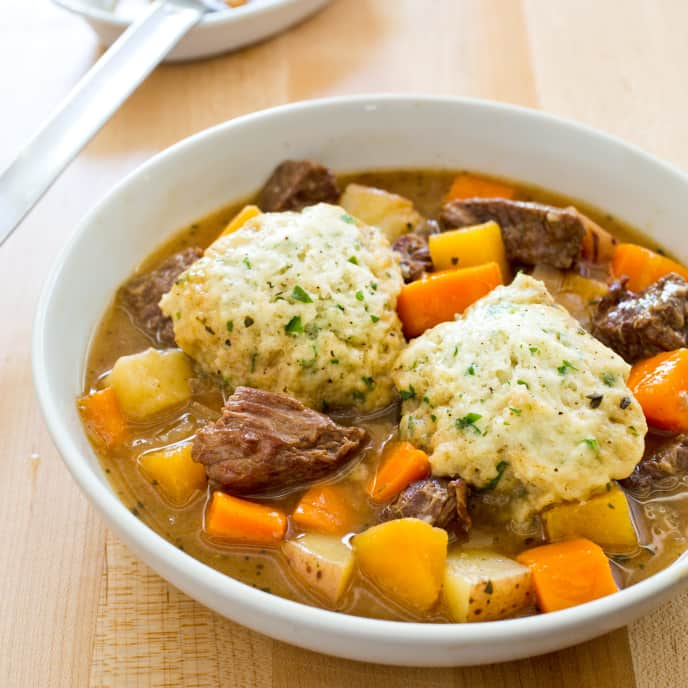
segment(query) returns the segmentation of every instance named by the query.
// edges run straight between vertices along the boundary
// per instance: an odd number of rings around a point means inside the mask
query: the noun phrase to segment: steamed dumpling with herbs
[[[393,362],[405,344],[396,310],[396,300],[403,282],[397,258],[379,229],[361,224],[337,205],[319,204],[297,212],[266,213],[249,220],[242,228],[213,242],[202,258],[185,271],[161,301],[161,310],[173,320],[176,343],[208,373],[221,376],[230,389],[242,384],[294,396],[313,409],[354,405],[365,411],[389,404],[397,395],[390,375]]]
[[[568,312],[556,304],[542,282],[521,274],[508,286],[497,288],[454,321],[438,325],[411,342],[396,363],[394,377],[403,400],[400,435],[428,453],[434,475],[460,476],[478,489],[493,491],[510,501],[512,516],[521,520],[556,502],[584,500],[613,480],[627,477],[642,457],[647,426],[641,408],[625,384],[630,368],[618,355],[587,333]]]

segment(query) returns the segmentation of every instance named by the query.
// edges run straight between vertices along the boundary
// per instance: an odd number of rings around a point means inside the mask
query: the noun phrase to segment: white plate
[[[688,584],[688,560],[684,557],[648,579],[615,594],[571,609],[526,618],[474,624],[429,624],[382,621],[336,613],[276,597],[234,580],[183,553],[132,515],[112,490],[84,433],[74,400],[81,393],[88,347],[95,328],[121,282],[176,229],[233,200],[257,190],[277,163],[286,158],[314,158],[340,172],[380,168],[429,168],[470,169],[534,184],[587,201],[642,229],[660,245],[670,247],[683,260],[688,259],[685,228],[688,177],[680,171],[612,137],[542,113],[484,101],[420,96],[374,96],[370,95],[299,103],[248,115],[200,133],[155,156],[118,185],[85,217],[58,259],[43,290],[34,326],[33,355],[35,384],[42,409],[56,445],[73,476],[112,529],[146,563],[187,594],[225,616],[272,637],[313,650],[364,661],[404,665],[445,666],[500,662],[560,649],[618,628],[648,611]]]
[[[166,62],[182,61],[208,57],[240,48],[267,38],[288,28],[324,6],[330,0],[249,0],[245,5],[222,12],[208,13],[196,27],[192,28],[166,58]],[[52,0],[55,4],[81,16],[93,29],[105,45],[111,45],[132,21],[135,15],[136,5],[129,3],[124,4],[121,11],[108,9],[113,3],[108,0]],[[146,7],[142,1],[140,7]]]

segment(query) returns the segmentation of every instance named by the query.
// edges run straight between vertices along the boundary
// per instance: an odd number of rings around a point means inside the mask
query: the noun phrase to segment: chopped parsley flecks
[[[557,369],[559,375],[563,376],[567,375],[570,371],[576,371],[577,369],[573,364],[566,360],[563,360],[562,364]]]
[[[600,450],[598,441],[594,438],[587,438],[581,441],[584,443],[591,449],[596,453],[599,453]]]
[[[255,372],[256,368],[256,361],[258,356],[258,352],[254,352],[251,356],[251,364],[250,369],[252,373]]]
[[[355,225],[357,223],[356,222],[355,218],[348,214],[342,214],[340,217],[341,220],[346,223]]]
[[[330,360],[330,364],[336,365],[340,364],[338,363],[340,362],[338,358],[331,358]]]
[[[590,402],[590,407],[593,409],[597,409],[601,404],[603,400],[603,394],[591,394],[586,397]]]
[[[247,328],[253,325],[255,321],[254,320],[251,316],[246,316],[244,319],[244,326]]]
[[[409,400],[415,398],[416,395],[415,390],[412,385],[409,385],[409,388],[405,390],[400,390],[400,396],[403,401]]]
[[[373,389],[375,385],[374,379],[373,378],[368,376],[365,376],[361,378],[362,380],[366,385],[368,389]]]
[[[522,413],[522,409],[513,407],[510,407],[509,410],[511,414],[516,415],[521,415]]]
[[[247,269],[251,269],[252,267],[251,263],[247,256],[244,256],[242,261],[245,266]]]
[[[628,428],[628,432],[634,436],[636,437],[640,435],[639,431],[633,426],[629,426]]]
[[[348,258],[348,262],[353,264],[355,265],[359,265],[359,262],[357,257],[356,256],[352,256]]]
[[[481,414],[471,412],[463,417],[455,420],[455,424],[458,429],[465,429],[470,428],[478,434],[482,434],[481,430],[474,424],[483,417]]]
[[[529,350],[531,354],[539,354],[540,352],[539,348],[535,346],[529,346]]]
[[[380,317],[376,315],[372,315],[371,313],[370,318],[373,323],[377,323],[380,319]]]
[[[522,379],[518,379],[517,381],[517,385],[521,385],[525,387],[527,388],[525,389],[530,389],[530,386],[527,381],[526,381]]]
[[[363,301],[365,297],[362,291],[358,290],[355,294],[356,299],[359,301]]]
[[[374,292],[376,292],[378,288],[378,284],[374,282],[371,282],[370,285],[370,289]]]
[[[602,382],[608,387],[612,387],[616,384],[616,379],[615,375],[609,372],[604,372],[601,377]]]
[[[508,461],[501,460],[496,466],[497,471],[497,475],[489,481],[485,487],[483,487],[481,491],[490,491],[495,489],[500,481],[506,469],[509,465]]]
[[[226,326],[227,332],[232,332],[234,328],[234,324],[232,320],[228,320],[226,323]]]
[[[458,345],[455,345],[453,353],[453,357],[455,357],[458,355],[459,347]]]
[[[433,422],[437,422],[437,416],[435,414],[431,414],[430,417],[430,418],[432,421]]]
[[[311,345],[313,356],[311,359],[301,359],[298,361],[301,366],[306,369],[311,368],[316,364],[318,356],[317,349],[316,345]]]
[[[472,363],[467,369],[466,371],[466,375],[474,376],[476,372],[476,368],[474,363]]]
[[[364,401],[365,399],[365,394],[359,390],[353,390],[352,394],[353,398],[359,401]]]
[[[292,317],[285,327],[285,332],[289,334],[304,333],[304,327],[301,318],[298,314],[297,316]]]
[[[293,289],[292,294],[292,298],[300,302],[305,303],[312,303],[313,301],[309,294],[300,286],[296,285]]]

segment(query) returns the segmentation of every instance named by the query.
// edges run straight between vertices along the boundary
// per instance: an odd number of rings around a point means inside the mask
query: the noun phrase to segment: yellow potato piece
[[[633,549],[638,546],[638,539],[633,523],[628,501],[622,489],[615,483],[610,483],[609,490],[584,502],[559,504],[544,512],[542,516],[548,540],[555,541],[580,537],[589,539],[605,549],[616,550]]]
[[[431,258],[435,269],[440,270],[470,267],[484,264],[490,262],[498,262],[505,283],[509,279],[510,271],[499,225],[494,220],[484,224],[453,230],[430,236],[428,241]]]
[[[378,227],[391,243],[404,234],[410,231],[424,219],[415,209],[411,200],[404,197],[378,188],[355,184],[349,184],[340,198],[340,205],[350,214],[366,224]]]
[[[470,622],[496,620],[505,618],[532,604],[534,600],[531,589],[531,570],[515,561],[493,551],[482,549],[472,549],[468,550],[456,549],[448,555],[445,569],[443,589],[443,598],[452,619],[457,622]]]
[[[286,541],[283,545],[282,550],[290,567],[298,578],[332,605],[336,604],[345,592],[351,579],[354,567],[354,555],[350,547],[343,543],[339,537],[317,534],[306,534],[296,539]]]
[[[182,351],[175,349],[163,351],[151,348],[140,353],[121,357],[116,362],[108,378],[108,384],[112,387],[121,408],[126,415],[135,419],[143,419],[167,408],[187,401],[191,396],[189,381],[193,373],[189,360]]]
[[[234,232],[241,228],[247,221],[261,214],[260,209],[254,205],[245,205],[234,217],[228,224],[220,235],[221,236],[225,236]]]
[[[146,453],[139,457],[139,464],[144,475],[153,482],[157,490],[174,506],[181,507],[188,503],[197,492],[206,488],[207,480],[204,466],[192,460],[191,455],[191,442],[173,447]]]
[[[352,543],[360,568],[382,591],[401,604],[415,611],[425,612],[431,608],[437,600],[442,584],[448,539],[447,532],[418,519],[406,518],[386,522],[373,527],[354,537]]]

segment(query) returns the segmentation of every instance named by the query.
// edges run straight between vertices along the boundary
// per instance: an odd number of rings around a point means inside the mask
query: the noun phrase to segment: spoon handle
[[[157,0],[145,12],[142,17],[130,26],[78,83],[52,116],[35,135],[12,163],[0,175],[0,246],[6,240],[33,206],[43,195],[63,170],[100,129],[121,104],[149,74],[189,29],[197,23],[203,14],[203,9],[169,3],[164,0]]]

